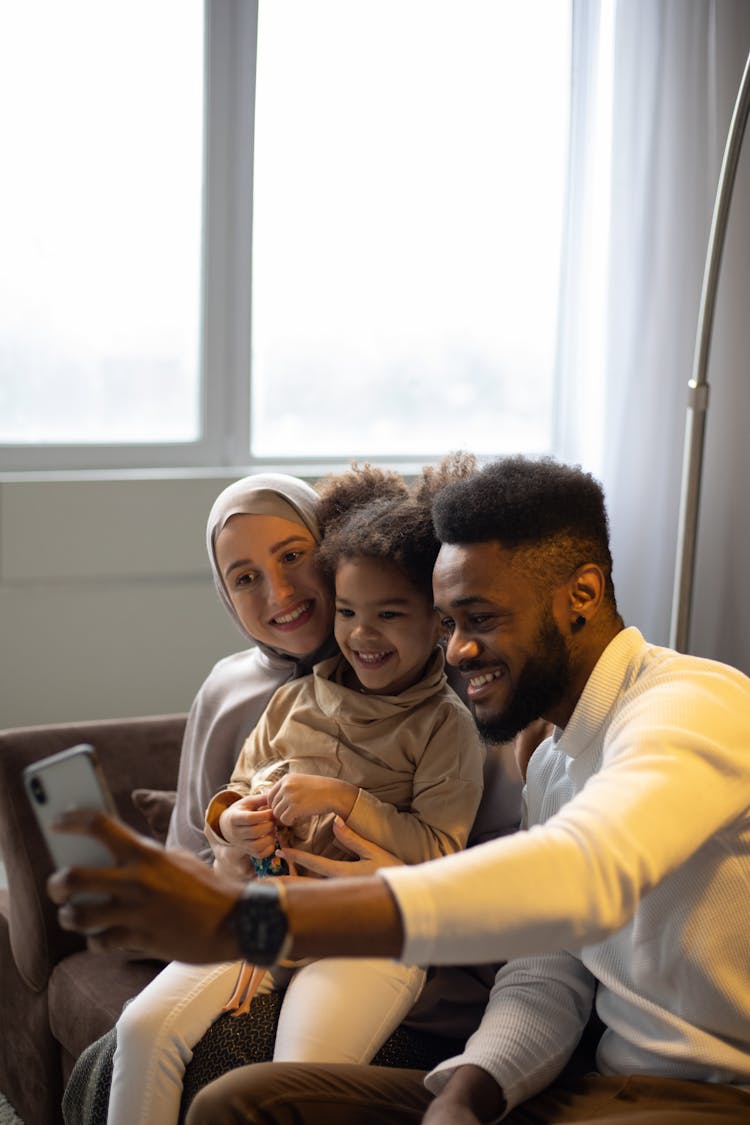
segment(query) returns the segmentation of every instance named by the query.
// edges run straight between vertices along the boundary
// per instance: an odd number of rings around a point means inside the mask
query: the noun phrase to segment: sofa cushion
[[[161,843],[165,843],[172,813],[176,800],[176,790],[158,790],[142,788],[132,790],[131,798],[134,805],[143,816],[153,837]]]
[[[163,967],[163,962],[136,958],[122,952],[96,953],[85,951],[66,957],[54,969],[50,978],[48,994],[50,1028],[54,1037],[74,1059],[90,1043],[99,1038],[114,1025],[126,1001],[138,993]]]

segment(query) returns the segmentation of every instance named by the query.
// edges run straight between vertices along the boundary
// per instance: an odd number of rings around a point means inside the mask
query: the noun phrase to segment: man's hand
[[[48,894],[60,907],[58,915],[62,928],[88,934],[91,948],[98,950],[124,949],[167,960],[178,959],[199,964],[239,958],[239,949],[225,922],[242,889],[242,884],[216,873],[190,853],[179,850],[166,850],[120,823],[97,812],[79,811],[67,814],[59,823],[58,830],[94,836],[112,853],[116,866],[105,868],[67,868],[53,874],[48,881]],[[104,901],[74,902],[70,899],[81,894],[105,896]]]
[[[505,1101],[501,1088],[488,1072],[478,1066],[467,1064],[456,1069],[441,1092],[429,1106],[422,1120],[423,1125],[485,1125],[496,1120],[505,1111]]]
[[[259,859],[272,855],[278,845],[277,830],[273,815],[269,807],[267,794],[245,796],[236,801],[223,810],[219,819],[220,833],[229,844],[242,849],[243,853]]]
[[[358,857],[357,861],[335,860],[288,847],[278,849],[291,866],[301,867],[310,872],[325,877],[346,877],[370,875],[384,867],[402,865],[402,861],[384,849],[372,843],[347,826],[340,817],[336,817],[333,823],[333,831],[340,845]]]
[[[276,820],[287,826],[292,826],[299,820],[315,815],[333,812],[344,818],[349,817],[359,791],[357,786],[339,779],[299,773],[288,773],[267,792],[268,803]]]

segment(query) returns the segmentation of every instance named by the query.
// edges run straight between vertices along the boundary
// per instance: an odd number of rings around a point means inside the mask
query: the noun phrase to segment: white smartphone
[[[92,745],[81,744],[41,760],[25,768],[23,774],[25,788],[54,865],[58,868],[70,866],[100,867],[113,865],[113,856],[105,846],[91,837],[53,831],[52,826],[64,812],[80,809],[97,809],[113,816],[118,815]]]

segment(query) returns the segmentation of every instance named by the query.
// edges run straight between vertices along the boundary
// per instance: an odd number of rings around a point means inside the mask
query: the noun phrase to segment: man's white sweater
[[[447,1060],[428,1076],[427,1085],[437,1093],[455,1067],[469,1062],[489,1070],[503,1089],[509,1109],[548,1085],[565,1065],[587,1020],[593,999],[606,1028],[596,1060],[601,1073],[639,1073],[750,1085],[750,680],[735,669],[647,644],[634,627],[618,633],[597,663],[568,725],[537,749],[530,762],[526,788],[527,830],[432,864],[383,871],[399,903],[405,926],[404,961],[424,964],[509,959],[497,978],[483,1022],[460,1057]]]

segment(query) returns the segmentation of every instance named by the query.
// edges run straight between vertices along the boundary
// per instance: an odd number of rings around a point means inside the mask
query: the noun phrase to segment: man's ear
[[[578,633],[598,614],[604,599],[606,580],[603,570],[597,564],[587,563],[578,568],[567,582],[568,611],[571,632]]]

